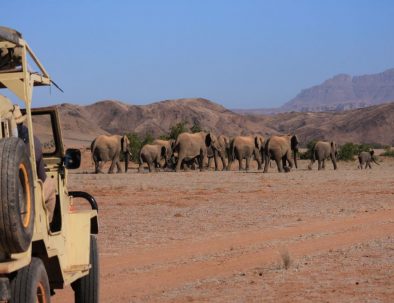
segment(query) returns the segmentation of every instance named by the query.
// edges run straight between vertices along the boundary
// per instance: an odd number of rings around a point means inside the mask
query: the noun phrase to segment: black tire
[[[0,250],[9,254],[23,252],[27,250],[30,244],[33,234],[35,210],[32,171],[25,143],[21,140],[17,138],[8,138],[0,140]]]
[[[89,271],[89,274],[83,277],[72,283],[72,287],[74,291],[75,297],[75,303],[99,303],[99,264],[97,244],[97,240],[96,236],[92,235],[90,237],[90,261],[91,267]]]
[[[33,257],[29,265],[19,270],[16,274],[11,280],[11,302],[14,303],[50,303],[50,290],[48,278],[43,262],[38,258]]]

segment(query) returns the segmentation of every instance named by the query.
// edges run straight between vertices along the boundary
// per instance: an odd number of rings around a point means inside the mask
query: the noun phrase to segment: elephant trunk
[[[334,170],[338,169],[337,168],[336,160],[334,158],[333,163]]]
[[[125,154],[125,172],[127,173],[129,161],[129,154],[127,151]]]
[[[297,160],[297,155],[298,149],[294,149],[293,154],[295,167],[298,169]]]

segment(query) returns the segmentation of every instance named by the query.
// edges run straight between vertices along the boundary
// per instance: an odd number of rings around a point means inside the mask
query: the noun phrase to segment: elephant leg
[[[226,168],[227,171],[231,171],[232,163],[233,161],[229,159],[228,162],[228,164]]]
[[[268,172],[268,167],[270,164],[270,157],[269,157],[266,155],[265,154],[264,168],[263,172],[266,173]]]
[[[98,173],[104,173],[103,170],[102,170],[105,163],[104,161],[99,161],[98,164]]]
[[[204,161],[206,154],[202,151],[200,151],[199,162],[199,168],[201,172],[205,170],[203,163],[204,165]]]
[[[275,158],[275,163],[276,161],[277,167],[279,172],[283,172],[283,170],[282,159],[278,157],[279,158]]]
[[[185,171],[189,171],[191,167],[192,169],[194,165],[194,163],[192,164],[189,164],[184,161],[183,160],[182,169]],[[190,167],[188,166],[190,165]]]
[[[226,164],[225,159],[223,156],[219,156],[221,157],[222,165],[222,170],[223,172],[226,168]]]
[[[258,165],[258,170],[262,170],[262,161],[260,160],[257,161]]]
[[[117,169],[117,173],[122,173],[122,171],[119,161],[117,161],[116,164]]]
[[[109,169],[108,173],[111,174],[115,171],[114,170],[116,164],[115,160],[113,160]]]
[[[203,163],[203,158],[200,156],[198,159],[199,170],[202,171],[204,170]]]
[[[100,173],[99,164],[100,162],[99,161],[95,161],[95,171],[96,175],[98,173]]]
[[[179,155],[178,158],[178,160],[176,166],[176,172],[179,172],[181,168],[182,163],[183,163],[184,157],[183,155]],[[184,165],[186,164],[183,164],[183,169],[184,167]]]
[[[148,167],[150,174],[154,169],[154,163],[152,162],[148,162]]]
[[[239,164],[239,171],[243,170],[242,169],[242,159],[240,156],[238,160]]]
[[[251,157],[246,157],[245,161],[246,159],[246,163],[245,170],[248,171],[249,171],[250,165],[250,163]]]
[[[318,159],[318,170],[321,170],[322,168],[322,160]]]
[[[325,167],[325,159],[323,159],[322,162],[322,168],[324,171]]]
[[[214,151],[214,157],[215,171],[218,171],[218,156],[217,151]]]
[[[334,170],[338,169],[337,168],[337,166],[335,156],[331,156],[331,160],[333,165]]]
[[[285,155],[282,159],[282,165],[283,169],[286,169],[287,165],[287,161],[286,163],[287,159]]]
[[[285,162],[284,167],[288,167],[287,166],[286,162],[287,161],[289,165],[289,168],[292,169],[293,167],[293,162],[291,158],[291,151],[287,151],[289,152],[286,152],[285,157],[286,160]]]
[[[262,165],[263,161],[261,155],[259,154],[257,154],[256,158],[255,156],[258,166],[258,170],[261,170],[262,169]]]
[[[210,169],[212,160],[212,158],[208,157],[208,164],[207,168]]]

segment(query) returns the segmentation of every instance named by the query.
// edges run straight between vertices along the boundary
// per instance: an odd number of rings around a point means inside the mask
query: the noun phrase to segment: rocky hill
[[[334,140],[341,144],[348,142],[361,143],[369,143],[385,145],[394,145],[394,135],[392,130],[394,129],[394,103],[389,103],[359,109],[336,112],[300,112],[282,113],[274,115],[257,115],[256,117],[260,118],[262,123],[274,128],[280,133],[295,132],[304,144],[314,139]]]
[[[280,112],[288,112],[292,111],[305,112],[338,111],[360,108],[394,101],[394,68],[377,74],[358,76],[352,76],[345,74],[336,75],[332,78],[325,81],[321,84],[303,90],[294,98],[280,107],[268,109],[248,109],[250,110],[240,109],[234,111],[243,114],[274,114]]]
[[[185,120],[189,126],[197,124],[206,130],[211,130],[218,134],[226,134],[230,136],[245,134],[260,133],[267,136],[272,134],[281,133],[296,132],[305,143],[313,139],[333,139],[341,143],[350,141],[355,142],[386,144],[394,145],[394,103],[380,105],[359,109],[340,112],[331,112],[309,113],[301,112],[281,113],[273,115],[243,115],[235,113],[217,104],[205,99],[181,99],[177,100],[168,100],[146,105],[129,105],[116,101],[103,101],[87,106],[81,106],[69,104],[58,105],[67,146],[88,146],[93,138],[100,134],[117,133],[117,134],[133,132],[143,135],[149,133],[156,137],[167,133],[172,125]]]

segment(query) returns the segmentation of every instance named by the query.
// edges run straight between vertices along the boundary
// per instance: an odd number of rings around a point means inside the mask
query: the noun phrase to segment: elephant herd
[[[269,170],[271,160],[275,161],[279,172],[289,172],[294,166],[298,168],[297,157],[299,141],[296,135],[274,135],[266,139],[262,135],[236,136],[232,139],[224,135],[216,136],[211,132],[184,133],[179,134],[176,140],[155,140],[150,144],[144,145],[139,152],[139,172],[143,172],[146,163],[150,172],[156,171],[161,168],[170,171],[193,168],[197,165],[201,171],[210,166],[213,159],[215,164],[215,170],[219,169],[219,158],[223,170],[231,170],[234,161],[238,161],[239,170],[249,170],[251,160],[257,161],[257,168],[265,173]],[[94,140],[91,145],[91,151],[96,173],[102,173],[102,167],[105,162],[112,161],[108,173],[113,173],[116,165],[117,172],[121,172],[120,159],[122,155],[125,162],[125,173],[127,171],[130,154],[130,142],[127,136],[112,135],[112,136],[101,135]],[[319,170],[324,169],[326,159],[330,158],[334,169],[337,170],[337,160],[338,150],[336,142],[317,141],[312,150],[312,154],[308,169],[312,169],[313,163],[317,161]],[[359,156],[360,168],[369,166],[372,161],[376,162],[373,157],[373,152],[362,152]],[[205,161],[208,157],[208,163],[207,167]],[[245,165],[242,164],[245,159]]]

